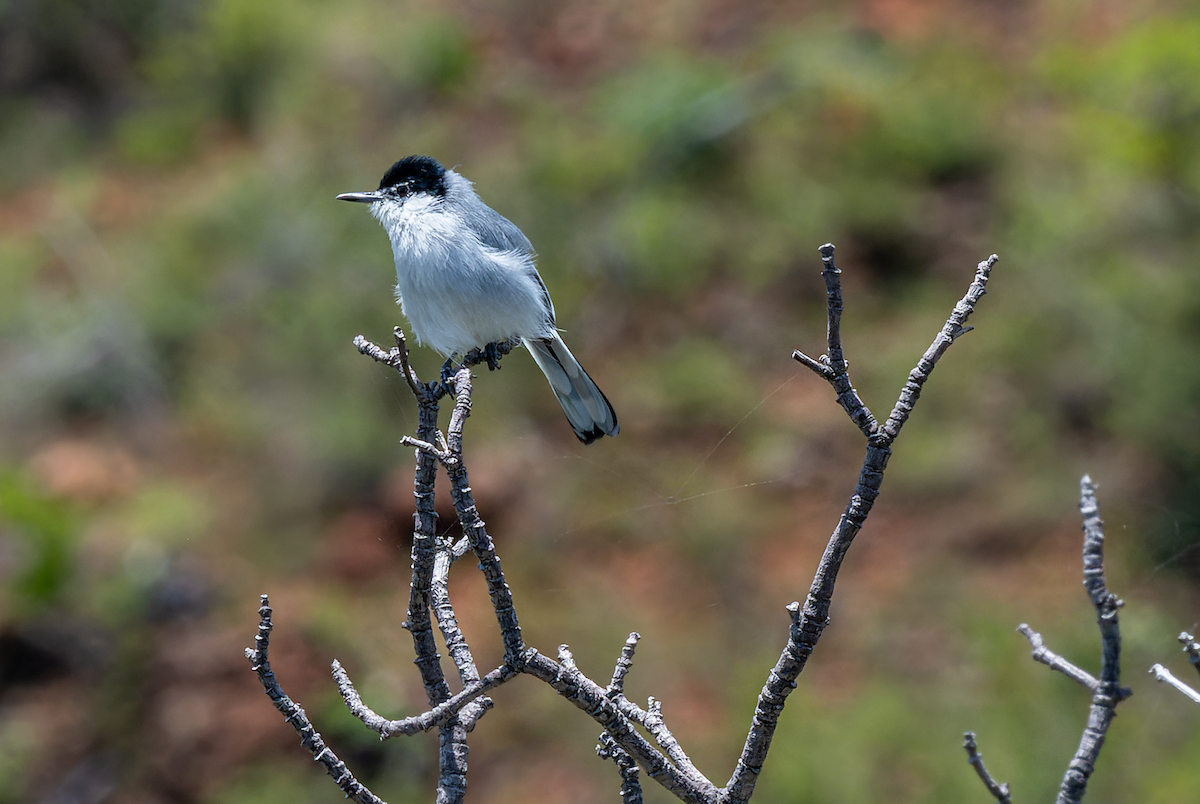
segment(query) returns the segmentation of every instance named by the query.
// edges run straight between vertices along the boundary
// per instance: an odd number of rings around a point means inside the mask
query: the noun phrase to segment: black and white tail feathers
[[[616,415],[610,403],[595,383],[573,356],[561,338],[555,333],[552,338],[538,339],[521,339],[524,344],[547,379],[577,437],[586,445],[605,435],[616,436],[619,431]]]

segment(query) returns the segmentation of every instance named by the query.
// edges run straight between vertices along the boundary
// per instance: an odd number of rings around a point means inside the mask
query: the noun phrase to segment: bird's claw
[[[494,342],[486,344],[483,351],[486,362],[490,371],[497,370],[500,366],[500,356],[498,350],[498,344]]]
[[[442,388],[447,396],[454,397],[453,384],[453,379],[455,371],[453,357],[449,357],[443,364],[440,369],[439,380]]]

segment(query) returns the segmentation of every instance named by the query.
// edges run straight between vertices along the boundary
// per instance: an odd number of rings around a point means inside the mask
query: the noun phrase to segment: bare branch
[[[859,396],[851,383],[840,337],[840,325],[843,306],[840,278],[841,272],[834,260],[835,248],[830,242],[819,248],[824,266],[822,274],[826,284],[827,302],[827,353],[817,361],[797,350],[793,352],[793,358],[800,362],[831,383],[835,391],[838,403],[844,408],[852,420],[869,439],[878,431],[878,422]]]
[[[606,731],[599,735],[596,748],[597,754],[601,759],[612,759],[618,769],[622,782],[621,792],[622,800],[626,804],[642,804],[642,792],[638,764],[613,739]],[[611,699],[623,698],[623,687],[625,678],[631,668],[635,650],[641,636],[636,632],[632,632],[627,639],[616,663],[610,684],[605,691],[605,695]]]
[[[441,704],[417,716],[395,720],[390,720],[379,715],[364,704],[341,664],[335,661],[333,665],[333,677],[350,712],[370,729],[377,732],[385,739],[402,735],[408,736],[434,728],[445,723],[489,690],[499,686],[519,674],[519,668],[508,664],[502,665],[481,678],[466,685],[464,689]]]
[[[650,697],[643,724],[654,738],[656,742],[675,766],[697,784],[708,784],[707,780],[701,772],[696,768],[667,725],[662,715],[662,702]]]
[[[1183,649],[1188,655],[1190,663],[1200,672],[1200,643],[1190,634],[1182,631],[1178,637],[1179,642],[1183,645]]]
[[[452,698],[442,667],[433,630],[431,611],[432,584],[438,546],[434,483],[439,459],[435,451],[418,449],[414,486],[415,505],[411,576],[407,626],[412,636],[416,657],[413,662],[418,667],[430,706],[434,708]],[[454,804],[462,801],[466,790],[467,755],[466,735],[469,723],[457,715],[439,724],[439,770],[437,796],[438,804]],[[440,383],[421,383],[410,366],[402,332],[398,326],[393,332],[397,342],[396,359],[418,404],[417,440],[429,445],[446,443],[438,429],[439,401],[444,392]],[[472,717],[477,719],[482,710],[472,710]],[[516,663],[518,657],[512,656],[512,663]]]
[[[621,797],[624,804],[642,804],[643,799],[639,775],[640,771],[635,761],[622,749],[618,746],[611,736],[606,733],[602,733],[596,749],[598,756],[603,759],[612,759],[616,765],[622,780]]]
[[[430,385],[421,382],[409,363],[409,354],[403,330],[397,326],[392,330],[396,346],[389,351],[385,351],[361,335],[355,337],[353,343],[360,352],[381,363],[397,370],[405,380],[414,396],[419,402],[428,397],[428,402],[434,402],[444,393],[437,384]]]
[[[628,637],[615,667],[612,680],[604,692],[605,696],[614,702],[621,713],[632,722],[640,724],[648,730],[673,764],[697,786],[703,788],[713,786],[696,768],[667,725],[661,714],[661,703],[651,697],[647,709],[643,710],[624,696],[623,689],[624,680],[631,666],[636,646],[641,636],[635,632]],[[567,646],[563,645],[560,649],[560,662],[570,670],[575,670],[574,661]],[[597,751],[603,750],[606,740],[612,740],[606,733],[601,735]]]
[[[641,637],[637,632],[631,632],[622,649],[621,654],[615,666],[611,681],[605,693],[610,697],[623,693],[623,687],[625,678],[631,668],[636,646]]]
[[[427,442],[406,435],[401,437],[401,444],[412,447],[420,451],[428,454],[440,462],[444,462],[449,457],[447,452]]]
[[[1080,684],[1090,692],[1094,692],[1099,688],[1100,682],[1093,676],[1045,647],[1041,634],[1033,630],[1026,624],[1021,623],[1016,630],[1025,636],[1033,647],[1032,658],[1065,675]]]
[[[321,736],[314,728],[303,709],[284,693],[271,669],[269,661],[269,639],[273,626],[268,596],[264,594],[260,598],[260,621],[254,649],[246,649],[245,654],[264,689],[273,704],[284,716],[285,721],[292,725],[299,735],[303,746],[312,753],[315,761],[320,762],[346,796],[359,804],[387,804],[357,780],[347,767],[324,742]]]
[[[453,547],[443,540],[439,545],[435,561],[433,582],[431,588],[432,603],[438,626],[451,658],[458,670],[460,679],[465,689],[479,680],[478,670],[465,638],[462,633],[450,599],[448,587],[448,573],[453,560]],[[462,718],[467,731],[471,731],[478,720],[494,704],[490,698],[480,697],[463,710]]]
[[[964,748],[967,752],[969,762],[974,768],[988,790],[999,804],[1011,804],[1009,785],[1005,783],[997,783],[985,768],[981,753],[977,751],[976,737],[973,732],[965,732],[964,737]]]
[[[1149,672],[1153,675],[1157,681],[1166,682],[1194,702],[1200,704],[1200,693],[1176,677],[1168,670],[1160,664],[1156,663],[1151,667]]]
[[[1095,486],[1086,474],[1081,481],[1080,511],[1083,517],[1084,545],[1083,550],[1084,584],[1096,610],[1102,645],[1102,662],[1099,683],[1095,690],[1087,724],[1082,735],[1079,747],[1064,776],[1058,799],[1059,804],[1078,804],[1082,799],[1115,712],[1115,706],[1132,692],[1120,688],[1120,668],[1119,664],[1121,641],[1117,611],[1123,604],[1116,595],[1108,591],[1103,571],[1103,554],[1104,532],[1095,495]]]
[[[1092,703],[1079,746],[1064,775],[1057,800],[1058,804],[1078,804],[1082,799],[1118,703],[1133,694],[1131,689],[1120,686],[1120,637],[1117,611],[1123,604],[1115,595],[1108,591],[1103,571],[1103,526],[1095,496],[1095,486],[1087,475],[1081,479],[1080,509],[1083,519],[1083,582],[1096,610],[1102,645],[1102,661],[1100,677],[1095,678],[1046,648],[1040,636],[1024,623],[1017,629],[1029,639],[1034,648],[1033,658],[1062,673],[1092,692]]]
[[[416,657],[414,661],[420,673],[430,705],[436,705],[450,698],[451,693],[446,683],[437,649],[430,610],[431,590],[437,544],[437,520],[434,486],[438,460],[431,452],[417,450],[417,464],[414,482],[415,511],[412,551],[412,571],[407,619],[407,627],[412,636]],[[421,441],[431,443],[437,428],[438,408],[436,404],[427,404],[418,399],[418,433]]]
[[[978,302],[986,292],[986,285],[992,269],[999,259],[994,254],[985,261],[978,264],[974,280],[967,293],[959,303],[937,337],[912,371],[896,404],[883,427],[890,440],[894,440],[913,409],[924,385],[937,362],[955,340],[970,329],[964,325]]]
[[[999,259],[994,255],[979,265],[968,291],[911,373],[885,426],[879,428],[850,386],[840,340],[841,292],[831,245],[821,247],[826,282],[829,326],[827,363],[831,374],[820,373],[833,383],[840,403],[869,440],[856,489],[826,547],[802,609],[798,602],[788,606],[792,621],[788,642],[760,693],[750,729],[736,767],[721,801],[739,804],[750,799],[765,760],[782,708],[828,622],[828,616],[838,572],[855,536],[859,532],[876,499],[891,452],[891,445],[918,399],[920,391],[941,356],[963,329],[965,322],[984,293],[992,269]]]
[[[697,784],[672,764],[644,738],[636,732],[615,701],[608,698],[604,689],[586,677],[573,666],[558,663],[532,649],[524,671],[546,682],[565,698],[600,724],[621,748],[628,753],[649,776],[657,781],[667,790],[689,804],[707,804],[718,800],[718,791],[711,783]]]
[[[477,510],[469,483],[466,469],[461,460],[462,448],[462,428],[470,413],[471,373],[464,367],[455,374],[456,402],[447,436],[449,452],[457,460],[445,463],[451,486],[451,496],[462,528],[479,562],[479,567],[485,578],[501,632],[507,661],[515,662],[525,649],[510,589],[507,584],[494,545]]]

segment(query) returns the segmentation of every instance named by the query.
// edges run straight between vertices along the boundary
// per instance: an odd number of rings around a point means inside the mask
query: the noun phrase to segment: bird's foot
[[[500,362],[499,345],[495,342],[491,342],[486,344],[483,351],[486,362],[490,372],[500,368]]]
[[[447,396],[454,397],[453,384],[453,378],[456,370],[453,355],[442,364],[440,371],[439,380],[442,388]]]

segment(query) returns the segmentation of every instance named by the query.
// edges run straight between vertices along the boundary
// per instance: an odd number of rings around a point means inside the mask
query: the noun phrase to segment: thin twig
[[[973,732],[965,732],[964,737],[964,748],[968,755],[968,761],[973,766],[983,783],[999,804],[1011,804],[1010,791],[1008,783],[997,783],[986,769],[984,765],[982,755],[977,751],[976,736]]]
[[[978,302],[987,291],[986,286],[992,269],[999,259],[994,253],[986,261],[979,263],[974,279],[966,295],[957,304],[953,313],[929,348],[909,375],[902,392],[882,429],[888,436],[890,441],[894,441],[918,400],[924,385],[937,362],[956,339],[972,329],[966,326],[966,322]]]
[[[507,660],[512,661],[525,650],[510,588],[506,582],[498,555],[475,504],[466,469],[462,461],[462,430],[471,409],[471,374],[467,368],[462,368],[455,375],[456,402],[447,431],[446,439],[451,460],[444,462],[451,485],[451,497],[462,528],[479,562],[479,568],[485,578],[498,622]]]
[[[626,804],[641,804],[642,800],[639,765],[614,740],[606,731],[599,735],[596,748],[597,754],[601,759],[613,759],[622,780],[621,792],[622,800]],[[631,668],[635,650],[641,636],[636,632],[631,632],[623,646],[619,657],[615,665],[611,681],[604,693],[610,699],[623,698],[624,681]]]
[[[350,712],[370,729],[387,738],[403,735],[410,736],[444,724],[470,704],[477,701],[486,692],[505,683],[520,673],[519,667],[507,664],[502,665],[484,676],[469,683],[459,692],[446,701],[419,715],[392,721],[379,715],[365,705],[341,664],[335,661],[333,665],[333,677]]]
[[[615,701],[608,698],[604,689],[571,666],[557,662],[532,649],[523,671],[546,682],[570,702],[598,722],[621,748],[628,753],[647,774],[670,792],[688,804],[710,804],[718,799],[718,790],[712,784],[698,785],[672,764],[642,736],[636,732]]]
[[[419,402],[428,397],[430,402],[435,402],[444,392],[439,386],[422,383],[411,366],[408,359],[409,354],[403,330],[399,326],[393,328],[393,336],[396,343],[395,347],[385,352],[384,350],[361,335],[355,336],[353,343],[359,351],[375,360],[396,370],[405,380],[414,396]]]
[[[1156,663],[1151,667],[1149,672],[1153,675],[1157,681],[1166,682],[1195,703],[1200,703],[1200,693],[1173,675],[1170,671],[1160,664]]]
[[[1100,680],[1045,647],[1042,635],[1023,622],[1016,630],[1026,637],[1033,647],[1032,658],[1063,674],[1080,684],[1090,692],[1094,692],[1099,688]]]
[[[453,560],[452,547],[444,540],[439,543],[435,561],[433,581],[431,588],[433,610],[449,654],[459,673],[459,677],[465,688],[480,680],[479,673],[469,647],[459,625],[449,594],[448,583],[448,573]],[[467,731],[471,731],[478,720],[494,703],[490,697],[480,697],[463,710],[462,718]]]
[[[1120,687],[1120,654],[1121,640],[1117,610],[1123,605],[1119,598],[1107,589],[1103,568],[1104,531],[1095,495],[1095,486],[1086,474],[1081,481],[1080,511],[1083,517],[1084,545],[1083,551],[1084,585],[1096,610],[1102,645],[1102,661],[1099,682],[1094,692],[1088,720],[1076,753],[1065,773],[1058,798],[1058,804],[1080,804],[1115,712],[1115,706],[1132,692]]]
[[[270,634],[273,628],[272,613],[266,594],[260,596],[260,621],[254,649],[246,649],[245,654],[269,698],[299,735],[303,746],[312,753],[315,761],[320,762],[346,796],[359,804],[386,804],[383,800],[376,796],[356,779],[347,767],[325,743],[308,718],[304,710],[284,693],[270,666],[268,654]]]
[[[1178,641],[1182,644],[1184,652],[1188,654],[1189,662],[1200,672],[1200,643],[1190,634],[1182,631],[1178,637]]]
[[[616,663],[610,684],[605,693],[611,697],[623,693],[625,679],[632,666],[635,649],[641,637],[637,632],[631,632],[622,649],[621,654]]]
[[[447,459],[448,455],[444,450],[442,450],[430,443],[406,435],[401,437],[401,444],[411,447],[428,454],[432,457],[443,462]]]
[[[831,383],[835,392],[837,401],[868,439],[878,431],[878,422],[863,402],[851,383],[841,341],[840,328],[843,305],[840,278],[841,272],[834,260],[835,248],[833,244],[827,243],[819,248],[824,268],[822,274],[826,284],[827,306],[827,352],[817,361],[798,350],[793,352],[793,359],[797,360]]]
[[[667,725],[662,715],[662,703],[652,697],[649,700],[643,724],[672,763],[682,772],[698,784],[707,784],[707,780],[695,766]]]
[[[643,799],[640,778],[640,770],[636,762],[622,749],[618,746],[611,736],[606,733],[602,733],[596,749],[598,756],[603,759],[612,759],[616,765],[622,780],[621,791],[622,804],[642,804]]]

